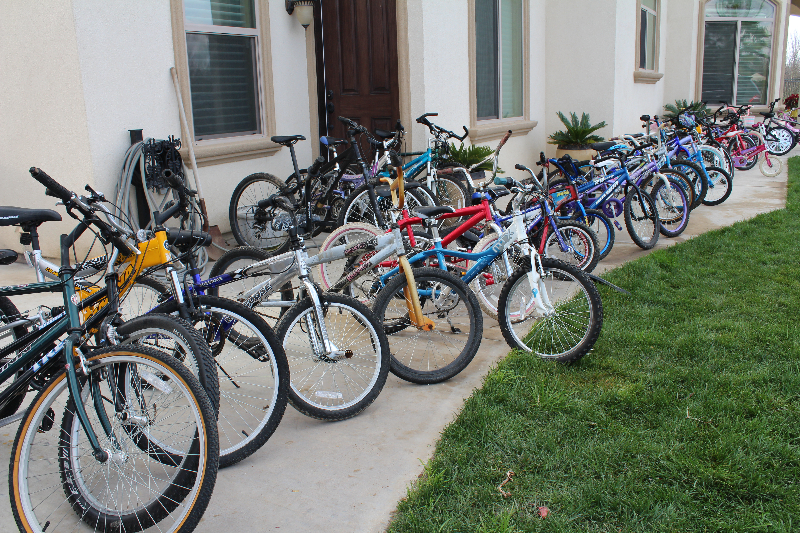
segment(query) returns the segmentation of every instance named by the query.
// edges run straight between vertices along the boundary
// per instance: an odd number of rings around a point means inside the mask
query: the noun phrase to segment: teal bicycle
[[[175,359],[149,347],[134,345],[112,345],[92,349],[87,341],[90,332],[97,332],[95,338],[114,339],[113,325],[105,313],[95,313],[85,322],[81,322],[80,311],[105,296],[112,310],[118,304],[117,275],[110,264],[106,272],[106,287],[90,302],[80,300],[75,286],[76,267],[70,264],[70,251],[77,239],[88,230],[126,257],[140,254],[112,225],[100,219],[91,203],[69,191],[36,167],[30,170],[33,177],[47,188],[47,194],[61,199],[70,215],[81,222],[70,234],[61,236],[61,267],[56,281],[0,288],[0,297],[61,291],[65,309],[38,328],[18,338],[0,350],[0,383],[12,382],[0,392],[0,412],[8,412],[29,387],[39,391],[23,416],[12,414],[0,420],[0,426],[20,420],[11,455],[9,481],[11,508],[20,531],[55,532],[81,529],[81,523],[96,531],[192,531],[202,517],[214,487],[218,465],[219,445],[214,407],[197,379]]]

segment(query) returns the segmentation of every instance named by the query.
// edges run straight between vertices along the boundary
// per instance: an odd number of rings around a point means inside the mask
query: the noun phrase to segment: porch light
[[[313,16],[314,0],[286,0],[286,11],[291,15],[296,10],[298,23],[299,22],[306,30],[313,21]]]

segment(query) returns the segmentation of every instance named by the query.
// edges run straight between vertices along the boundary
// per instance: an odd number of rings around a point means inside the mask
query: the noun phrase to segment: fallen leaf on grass
[[[539,506],[538,509],[539,516],[544,519],[545,518],[550,514],[550,511],[548,507],[544,506]]]

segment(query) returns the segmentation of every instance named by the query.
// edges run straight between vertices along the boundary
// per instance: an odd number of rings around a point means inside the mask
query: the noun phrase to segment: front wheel
[[[412,383],[429,384],[442,382],[460,373],[474,357],[480,345],[483,332],[483,319],[477,298],[462,280],[452,273],[429,267],[412,269],[423,315],[429,325],[412,323],[409,311],[411,307],[408,279],[402,272],[394,276],[378,294],[373,310],[378,321],[393,333],[389,335],[389,345],[391,353],[391,370],[397,376]]]
[[[781,160],[776,157],[769,157],[766,154],[759,164],[759,169],[764,176],[769,177],[773,177],[777,176],[781,172],[783,164]]]
[[[706,169],[709,176],[709,181],[708,190],[706,196],[702,201],[703,205],[713,206],[721,204],[729,197],[732,192],[732,178],[728,172],[723,169],[715,167],[709,167]]]
[[[300,412],[310,417],[323,420],[344,420],[355,416],[364,410],[377,398],[385,383],[389,370],[389,348],[383,328],[368,307],[351,297],[333,293],[321,294],[324,319],[331,351],[325,349],[312,298],[305,298],[292,307],[277,324],[276,333],[287,355],[291,379],[289,398],[292,405]]]
[[[530,265],[520,269],[505,283],[499,301],[500,329],[509,346],[537,355],[542,358],[565,362],[577,361],[591,350],[599,336],[603,321],[603,309],[599,293],[590,279],[580,270],[563,262],[547,258],[541,258],[543,274],[542,280],[547,297],[553,308],[552,314],[544,316],[536,310],[533,297],[533,290],[529,279]]]
[[[666,237],[676,237],[684,231],[688,224],[690,213],[690,206],[684,189],[679,181],[670,177],[666,177],[666,182],[657,176],[655,184],[649,193],[654,201],[659,215],[660,223],[659,232]]]
[[[654,247],[658,241],[660,226],[659,215],[655,204],[652,198],[646,193],[635,188],[630,191],[626,197],[624,205],[624,217],[627,229],[629,234],[636,245],[643,249],[650,249]]]
[[[53,533],[81,530],[81,521],[94,531],[142,531],[155,525],[157,531],[177,533],[194,529],[205,511],[215,484],[218,466],[218,438],[214,409],[196,378],[175,360],[155,350],[139,346],[116,346],[92,352],[88,357],[89,377],[79,379],[81,398],[70,397],[66,372],[60,372],[37,395],[20,424],[11,454],[9,485],[12,511],[20,531],[46,531]],[[76,413],[76,400],[82,403],[103,449],[111,453],[106,462],[96,460]],[[140,449],[135,441],[143,436],[162,445],[162,454]]]

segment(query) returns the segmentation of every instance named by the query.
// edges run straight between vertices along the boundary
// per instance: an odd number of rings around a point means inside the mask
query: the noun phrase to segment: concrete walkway
[[[256,454],[243,462],[220,472],[210,506],[196,531],[204,533],[241,531],[344,532],[379,532],[385,529],[398,502],[432,455],[441,430],[457,415],[464,401],[481,382],[489,369],[509,352],[496,322],[485,317],[483,342],[477,356],[466,370],[446,383],[430,386],[412,385],[390,375],[382,393],[372,406],[356,418],[339,423],[325,423],[309,419],[289,407],[279,428],[269,442]],[[660,238],[656,250],[683,241],[702,233],[784,207],[786,192],[786,169],[776,178],[762,177],[757,167],[749,172],[736,172],[733,195],[723,204],[716,207],[702,206],[693,212],[686,233],[675,239]],[[647,254],[634,245],[624,228],[617,233],[614,250],[598,267],[598,273]],[[3,285],[33,281],[32,271],[18,264],[0,268],[0,280]],[[4,481],[0,486],[0,531],[16,531],[9,506],[8,486]],[[7,465],[16,425],[0,428],[0,465]],[[20,310],[34,302],[14,298]]]

